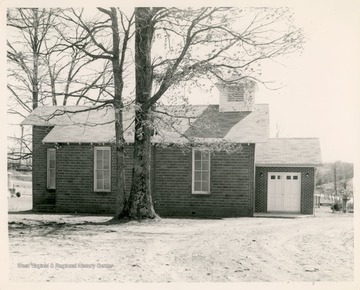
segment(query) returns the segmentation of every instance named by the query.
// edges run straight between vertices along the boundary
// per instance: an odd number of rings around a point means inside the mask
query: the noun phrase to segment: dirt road
[[[242,218],[211,220],[181,219],[165,219],[140,223],[135,221],[118,225],[101,224],[110,217],[59,215],[9,214],[10,281],[44,281],[73,282],[78,281],[89,282],[102,281],[135,282],[216,282],[276,281],[280,282],[297,281],[353,281],[354,245],[353,214],[332,214],[329,208],[319,210],[317,217],[291,219],[271,218]]]

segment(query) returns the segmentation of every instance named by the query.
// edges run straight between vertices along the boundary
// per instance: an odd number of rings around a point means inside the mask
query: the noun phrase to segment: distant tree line
[[[317,186],[328,183],[334,183],[335,187],[341,187],[346,188],[347,182],[353,178],[354,172],[354,167],[353,163],[344,162],[340,161],[329,163],[324,163],[322,167],[318,168],[316,176],[316,184]]]

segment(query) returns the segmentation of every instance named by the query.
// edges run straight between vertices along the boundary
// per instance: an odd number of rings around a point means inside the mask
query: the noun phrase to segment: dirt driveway
[[[134,221],[117,225],[102,224],[110,217],[62,215],[9,214],[10,277],[10,281],[24,281],[93,282],[97,281],[140,282],[217,282],[276,281],[282,282],[295,281],[353,281],[354,251],[353,214],[332,214],[330,208],[322,208],[315,217],[291,219],[273,218],[239,218],[212,220],[186,219],[164,219],[139,223]]]

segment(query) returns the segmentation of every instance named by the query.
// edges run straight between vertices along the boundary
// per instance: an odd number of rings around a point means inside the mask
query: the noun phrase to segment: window
[[[47,150],[47,188],[50,189],[55,189],[56,187],[56,149],[52,148],[48,149]]]
[[[193,171],[192,174],[192,192],[199,194],[210,194],[210,153],[194,149],[193,148],[192,155],[192,161],[193,159],[192,166]]]
[[[111,168],[111,152],[110,147],[95,147],[94,154],[94,190],[97,191],[106,191],[106,192],[110,191]]]

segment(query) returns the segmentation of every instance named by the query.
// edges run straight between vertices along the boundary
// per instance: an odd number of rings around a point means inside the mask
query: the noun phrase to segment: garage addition
[[[255,195],[255,213],[278,212],[309,214],[313,214],[313,205],[315,182],[315,175],[316,167],[321,164],[321,156],[319,139],[315,138],[271,138],[265,143],[258,143],[256,149],[256,169],[255,180],[256,184]]]
[[[292,212],[296,213],[300,212],[301,192],[301,174],[293,172],[289,173],[273,172],[268,172],[268,190],[267,211],[269,212],[273,211],[280,212]]]

